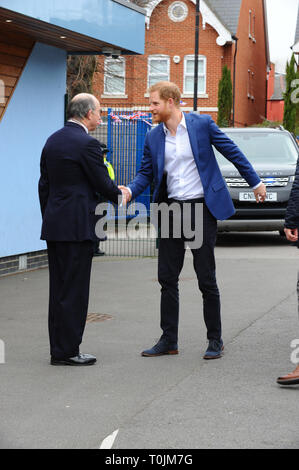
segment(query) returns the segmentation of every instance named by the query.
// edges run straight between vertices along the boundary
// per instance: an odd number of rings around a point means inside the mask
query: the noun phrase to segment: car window
[[[297,162],[298,156],[298,151],[295,145],[289,135],[284,133],[280,133],[238,132],[225,132],[230,139],[238,146],[252,164],[259,163],[286,163],[293,164]],[[220,166],[228,163],[228,160],[224,157],[215,149],[216,157]]]

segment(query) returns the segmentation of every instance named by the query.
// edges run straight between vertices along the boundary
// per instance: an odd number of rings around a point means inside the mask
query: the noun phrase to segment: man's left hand
[[[262,202],[264,202],[266,198],[266,187],[262,182],[254,191],[254,193],[256,200],[257,203]]]

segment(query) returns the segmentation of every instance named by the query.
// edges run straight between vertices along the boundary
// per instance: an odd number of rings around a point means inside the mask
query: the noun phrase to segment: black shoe
[[[103,251],[99,250],[98,250],[94,252],[93,256],[99,257],[100,256],[104,256],[105,254]]]
[[[85,354],[79,353],[79,355],[74,357],[62,359],[56,359],[52,357],[51,358],[51,365],[61,365],[78,366],[82,366],[93,365],[96,361],[96,357],[88,354]]]

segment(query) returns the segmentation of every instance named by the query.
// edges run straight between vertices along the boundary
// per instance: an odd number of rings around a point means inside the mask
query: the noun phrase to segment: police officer
[[[104,163],[108,171],[108,173],[112,181],[115,181],[115,173],[113,167],[110,162],[107,161],[107,155],[109,152],[109,150],[105,144],[101,143],[101,147],[103,155]],[[107,237],[103,238],[101,238],[94,242],[94,256],[96,257],[103,256],[106,254],[101,250],[100,249],[100,244],[101,240],[103,242],[107,240]],[[98,196],[98,201],[99,203],[103,202],[103,198],[99,195]],[[98,217],[98,219],[96,220],[98,220],[102,217]]]

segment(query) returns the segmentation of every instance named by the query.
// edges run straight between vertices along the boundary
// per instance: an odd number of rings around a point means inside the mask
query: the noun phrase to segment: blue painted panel
[[[144,54],[145,28],[145,19],[143,14],[110,0],[20,0],[0,0],[0,7],[8,9],[33,18],[91,37],[140,54]]]
[[[38,197],[39,164],[41,152],[47,138],[64,124],[64,97],[66,89],[66,52],[60,49],[37,43],[34,48],[21,77],[5,114],[0,124],[0,257],[45,249],[45,243],[40,241],[41,219]]]

